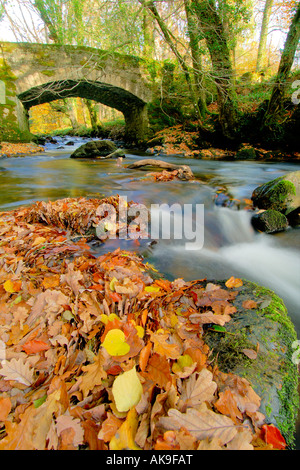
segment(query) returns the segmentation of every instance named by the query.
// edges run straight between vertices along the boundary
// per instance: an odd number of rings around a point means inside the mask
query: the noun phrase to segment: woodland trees
[[[267,122],[283,100],[286,79],[291,69],[299,40],[299,21],[296,13],[298,1],[292,0],[207,0],[66,0],[0,0],[0,5],[9,21],[17,39],[31,41],[94,47],[143,57],[146,61],[156,59],[160,61],[176,63],[185,80],[177,84],[170,99],[174,101],[181,97],[189,104],[192,117],[196,118],[200,129],[205,129],[209,103],[217,100],[218,122],[225,139],[234,140],[238,131],[240,114],[239,98],[237,92],[243,73],[262,72],[261,81],[264,74],[266,80],[276,73],[279,60],[278,45],[283,33],[287,32],[293,15],[294,19],[283,51],[280,67],[266,116]],[[92,103],[86,103],[89,111],[92,124],[97,127],[97,117]],[[277,45],[272,48],[268,35],[274,30],[280,29],[281,33],[276,35]],[[17,15],[13,14],[18,7],[21,13]],[[255,36],[260,38],[255,43]]]

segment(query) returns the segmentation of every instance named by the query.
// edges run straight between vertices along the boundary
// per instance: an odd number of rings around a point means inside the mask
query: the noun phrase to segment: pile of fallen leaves
[[[44,147],[36,145],[35,143],[17,143],[1,142],[0,145],[0,157],[3,156],[9,157],[14,156],[19,156],[37,153],[44,152]]]
[[[199,134],[197,130],[193,131],[189,131],[185,130],[182,124],[170,127],[156,133],[155,138],[163,140],[163,145],[157,145],[154,147],[149,149],[151,153],[157,152],[160,154],[172,155],[176,154],[180,154],[188,157],[192,157],[199,156],[199,151],[197,143],[198,137],[199,139]]]
[[[260,407],[260,399],[246,380],[229,373],[222,373],[211,359],[210,352],[202,337],[204,329],[209,325],[221,326],[230,321],[236,310],[232,303],[239,293],[242,280],[231,278],[223,286],[201,280],[189,282],[179,279],[172,282],[161,278],[154,280],[154,269],[133,253],[119,250],[95,258],[83,233],[96,223],[98,200],[66,199],[61,201],[36,204],[29,208],[0,214],[0,334],[1,344],[0,391],[0,449],[100,449],[104,450],[141,449],[171,450],[285,448],[285,441],[276,427],[265,423]],[[115,205],[114,197],[105,201]]]
[[[165,182],[177,180],[178,181],[186,180],[187,178],[182,169],[175,170],[171,171],[164,170],[161,172],[146,173],[145,179],[147,179],[151,180],[155,182]]]

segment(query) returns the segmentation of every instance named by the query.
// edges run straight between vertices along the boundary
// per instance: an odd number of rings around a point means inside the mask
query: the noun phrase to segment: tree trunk
[[[293,62],[300,36],[300,2],[294,16],[286,39],[275,83],[264,119],[264,125],[270,127],[282,110],[285,93],[286,84]]]
[[[150,16],[147,10],[143,8],[143,37],[144,41],[143,46],[143,57],[146,59],[154,59],[155,57],[155,51],[154,28],[154,23],[152,15]]]
[[[237,121],[237,111],[236,98],[233,86],[233,73],[227,41],[223,26],[217,12],[214,0],[192,0],[191,5],[198,19],[200,28],[206,40],[212,62],[214,78],[218,94],[219,116],[219,120],[224,136],[230,139],[234,139]]]
[[[86,106],[88,110],[90,118],[92,130],[97,131],[98,129],[101,125],[98,114],[97,110],[95,107],[95,106],[92,101],[88,99],[84,99],[84,103]]]
[[[260,35],[256,67],[256,72],[261,72],[263,68],[265,61],[266,51],[266,47],[268,31],[269,22],[271,14],[273,4],[273,0],[266,0],[265,5]]]
[[[155,19],[161,30],[166,42],[174,54],[177,59],[180,66],[184,73],[185,77],[189,90],[191,98],[195,111],[197,117],[200,125],[202,124],[201,114],[199,110],[198,103],[194,91],[193,85],[190,74],[189,69],[186,63],[175,44],[172,38],[172,35],[161,17],[153,1],[146,2],[145,0],[138,0],[152,15]]]
[[[195,17],[193,12],[191,8],[191,4],[190,0],[184,0],[185,10],[187,19],[189,42],[191,53],[193,65],[193,70],[195,83],[198,96],[198,106],[201,114],[204,118],[207,112],[206,99],[206,94],[204,86],[204,78],[202,69],[201,56],[199,45],[200,39]]]

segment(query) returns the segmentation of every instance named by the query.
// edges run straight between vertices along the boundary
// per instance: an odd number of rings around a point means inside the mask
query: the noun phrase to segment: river
[[[91,160],[87,161],[70,159],[70,154],[86,140],[83,138],[57,138],[57,144],[47,144],[45,154],[5,159],[0,159],[0,210],[9,210],[41,200],[53,200],[68,197],[100,197],[118,194],[127,198],[146,205],[166,203],[170,205],[175,203],[193,205],[204,204],[204,242],[195,243],[192,250],[185,250],[186,240],[159,240],[154,246],[149,246],[149,240],[141,240],[140,245],[132,241],[111,240],[104,245],[92,247],[96,253],[113,250],[118,247],[140,251],[161,272],[171,279],[181,277],[187,280],[206,278],[211,279],[228,279],[231,275],[243,277],[271,288],[284,300],[299,337],[300,337],[300,228],[289,229],[273,236],[254,232],[250,223],[251,215],[248,211],[217,206],[214,201],[216,193],[221,187],[238,200],[250,199],[253,189],[261,184],[291,171],[299,170],[299,165],[293,163],[275,162],[235,161],[216,161],[189,159],[174,157],[159,158],[173,163],[189,165],[199,181],[152,182],[144,179],[145,171],[127,169],[123,166],[146,155],[128,151],[121,167],[115,160]],[[72,145],[64,145],[71,140],[75,143]]]

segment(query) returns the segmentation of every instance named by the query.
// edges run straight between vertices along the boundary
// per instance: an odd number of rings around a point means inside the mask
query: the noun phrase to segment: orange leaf
[[[146,346],[141,350],[139,360],[139,364],[141,371],[143,371],[144,372],[148,363],[148,360],[151,352],[152,346],[151,342],[148,342]]]
[[[240,287],[243,285],[243,281],[240,279],[233,276],[230,279],[229,278],[225,284],[227,288]]]
[[[5,398],[0,398],[0,421],[5,421],[11,410],[11,401],[9,397],[3,397]]]
[[[22,286],[22,281],[15,281],[9,280],[5,282],[3,286],[6,291],[6,292],[11,293],[19,292],[21,290]]]
[[[275,449],[282,450],[286,448],[286,443],[284,438],[281,434],[278,428],[273,425],[274,424],[266,425],[266,424],[262,426],[262,437],[267,444],[271,444]]]
[[[29,341],[22,346],[22,348],[26,353],[27,354],[34,354],[39,352],[48,350],[50,347],[48,344],[42,341],[36,340],[32,340],[30,341]]]
[[[214,405],[217,410],[221,413],[227,416],[229,416],[237,425],[238,421],[237,418],[241,419],[242,421],[243,417],[237,406],[237,404],[234,396],[231,391],[227,389],[226,391],[219,394],[219,398]]]
[[[120,427],[122,424],[122,420],[121,420],[116,417],[111,413],[108,411],[107,413],[107,417],[102,424],[101,428],[98,435],[98,438],[105,441],[105,442],[109,442],[115,435],[117,431]]]
[[[253,309],[257,307],[257,302],[256,302],[253,300],[245,300],[242,304],[243,308],[248,309]]]

